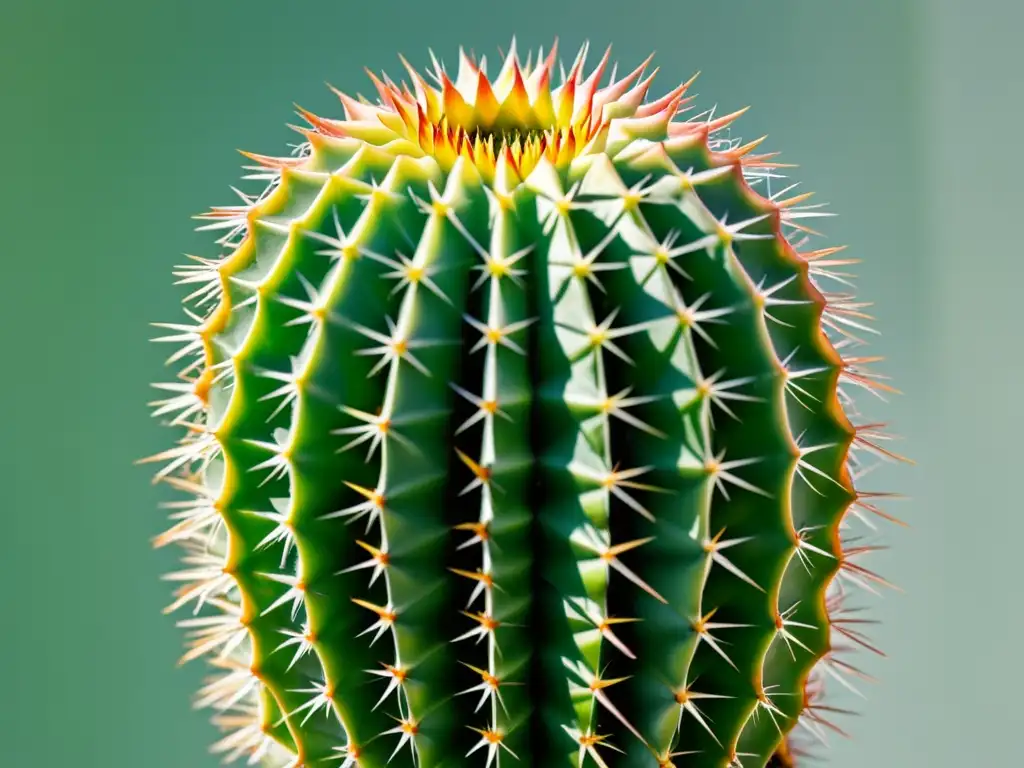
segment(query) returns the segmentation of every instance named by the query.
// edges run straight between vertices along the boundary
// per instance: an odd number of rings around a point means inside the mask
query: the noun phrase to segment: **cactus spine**
[[[227,732],[214,751],[269,766],[510,766],[791,766],[805,747],[796,734],[820,737],[831,727],[819,695],[826,675],[848,684],[842,641],[866,643],[849,619],[848,587],[879,582],[845,532],[855,516],[883,512],[854,483],[864,454],[885,455],[875,427],[853,425],[852,389],[885,389],[853,351],[864,328],[861,303],[821,286],[843,278],[835,248],[810,250],[808,220],[824,213],[769,186],[781,164],[723,136],[734,115],[684,117],[688,83],[651,102],[643,67],[602,84],[609,54],[588,75],[584,48],[556,88],[554,50],[521,63],[513,48],[492,81],[484,63],[462,54],[455,83],[435,59],[433,84],[408,65],[409,85],[373,77],[378,103],[339,94],[345,119],[327,119],[302,110],[304,143],[289,157],[252,156],[249,178],[268,182],[264,193],[203,214],[224,254],[180,268],[180,282],[192,285],[190,323],[166,325],[185,371],[155,412],[188,429],[182,443],[160,455],[157,477],[189,495],[159,543],[184,546],[186,563],[172,610],[190,606],[188,659],[207,656],[218,672],[198,697]]]

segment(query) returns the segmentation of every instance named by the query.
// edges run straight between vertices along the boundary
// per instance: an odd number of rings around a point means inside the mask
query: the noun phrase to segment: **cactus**
[[[852,391],[889,389],[856,351],[869,327],[861,304],[848,294],[838,247],[810,249],[810,220],[827,214],[779,185],[781,162],[727,136],[736,114],[688,116],[690,81],[649,102],[649,60],[626,76],[604,79],[609,53],[588,73],[585,45],[556,87],[556,50],[519,60],[514,45],[491,80],[483,60],[462,53],[454,82],[435,58],[430,79],[405,62],[409,83],[371,75],[378,101],[338,93],[345,119],[324,118],[301,109],[303,142],[285,158],[250,154],[249,179],[266,182],[263,193],[201,215],[223,252],[179,268],[191,321],[164,325],[184,370],[154,412],[186,430],[181,443],[157,456],[157,478],[187,494],[157,545],[180,544],[186,553],[171,611],[189,606],[187,660],[206,656],[216,672],[197,698],[226,732],[214,752],[276,767],[489,766],[790,766],[835,724],[820,697],[826,677],[850,686],[849,645],[869,645],[851,615],[850,588],[885,583],[860,561],[873,547],[854,544],[850,524],[886,514],[856,483],[868,456],[890,458],[878,425],[857,425]]]

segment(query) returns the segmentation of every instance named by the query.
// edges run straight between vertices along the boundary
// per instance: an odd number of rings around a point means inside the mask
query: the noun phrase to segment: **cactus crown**
[[[187,658],[209,657],[218,672],[198,697],[227,732],[214,751],[279,768],[490,765],[725,768],[792,765],[806,749],[795,728],[820,739],[833,725],[820,698],[825,675],[850,685],[844,643],[868,645],[851,618],[850,587],[885,583],[859,561],[872,547],[854,543],[849,531],[858,516],[887,515],[855,484],[867,455],[887,457],[877,425],[853,425],[852,388],[887,389],[852,351],[865,328],[862,304],[822,284],[848,281],[835,248],[809,249],[807,219],[822,212],[769,187],[781,164],[721,136],[736,116],[680,118],[688,83],[649,103],[645,65],[601,87],[609,55],[587,76],[584,50],[554,88],[555,50],[521,64],[513,46],[493,82],[481,62],[462,54],[455,83],[435,60],[434,86],[407,64],[412,86],[371,75],[381,98],[376,104],[339,93],[346,118],[329,120],[303,110],[305,143],[289,158],[252,155],[251,178],[270,182],[262,194],[202,215],[225,253],[181,268],[193,323],[166,325],[185,369],[155,412],[187,430],[181,444],[160,454],[158,477],[191,496],[157,544],[178,543],[187,552],[173,609],[194,605]]]
[[[619,80],[612,71],[610,82],[599,88],[610,61],[610,48],[590,75],[584,73],[586,46],[580,52],[560,86],[552,88],[552,74],[557,62],[557,48],[521,64],[513,48],[493,82],[486,74],[486,58],[478,63],[461,51],[458,74],[454,83],[435,58],[435,86],[402,58],[414,88],[369,74],[379,94],[379,104],[370,104],[338,93],[349,118],[341,122],[302,112],[312,126],[329,136],[358,138],[370,145],[408,151],[407,142],[433,158],[447,172],[460,156],[475,166],[485,180],[492,182],[502,160],[514,184],[522,182],[544,157],[556,168],[563,168],[577,157],[609,151],[609,147],[638,138],[662,136],[679,107],[688,82],[654,103],[644,103],[655,74],[640,79],[650,59]]]

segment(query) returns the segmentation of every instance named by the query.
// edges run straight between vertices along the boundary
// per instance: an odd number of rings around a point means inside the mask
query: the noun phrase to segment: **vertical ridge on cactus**
[[[825,679],[849,687],[860,673],[844,658],[850,644],[869,647],[848,592],[886,583],[860,562],[874,547],[860,544],[855,526],[890,517],[857,483],[868,456],[893,460],[880,425],[855,425],[854,388],[877,394],[890,389],[857,351],[870,327],[836,248],[812,249],[810,221],[826,213],[779,185],[781,162],[725,135],[738,114],[689,116],[688,82],[649,102],[649,61],[623,77],[607,76],[609,53],[588,74],[585,45],[566,74],[553,49],[522,61],[513,47],[491,80],[485,62],[461,53],[455,81],[435,58],[430,80],[407,63],[408,83],[371,75],[378,102],[337,93],[345,116],[328,119],[301,109],[303,143],[286,158],[249,154],[248,179],[267,184],[263,192],[201,215],[223,253],[179,268],[191,322],[164,325],[182,371],[154,412],[186,432],[180,444],[156,456],[158,478],[192,498],[172,504],[174,525],[156,541],[185,549],[172,611],[189,608],[187,661],[207,657],[216,672],[197,698],[226,733],[213,749],[227,759],[284,768],[491,765],[719,768],[796,765],[837,725],[821,699]]]

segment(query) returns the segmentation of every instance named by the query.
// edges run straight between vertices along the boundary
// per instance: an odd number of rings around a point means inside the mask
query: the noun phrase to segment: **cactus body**
[[[817,694],[824,674],[846,678],[837,638],[861,638],[843,625],[845,585],[875,580],[842,536],[850,512],[878,510],[854,487],[856,448],[879,450],[868,430],[853,425],[845,386],[879,386],[843,348],[858,341],[860,306],[819,286],[839,263],[832,249],[803,249],[811,209],[767,187],[777,163],[721,136],[734,117],[680,119],[686,85],[648,103],[643,68],[601,86],[607,57],[588,75],[581,56],[556,88],[554,52],[522,64],[512,51],[494,80],[465,55],[454,83],[438,65],[436,88],[410,67],[410,86],[375,79],[379,104],[342,96],[343,121],[311,115],[300,151],[286,158],[254,156],[251,178],[268,180],[266,192],[205,215],[225,252],[179,272],[193,286],[194,324],[168,326],[186,372],[157,412],[189,427],[182,444],[160,455],[159,478],[192,495],[159,543],[179,543],[187,552],[174,609],[191,606],[189,658],[208,656],[218,671],[198,699],[227,731],[216,751],[274,766],[611,766],[789,766],[799,753],[798,724],[812,737],[828,728]]]

